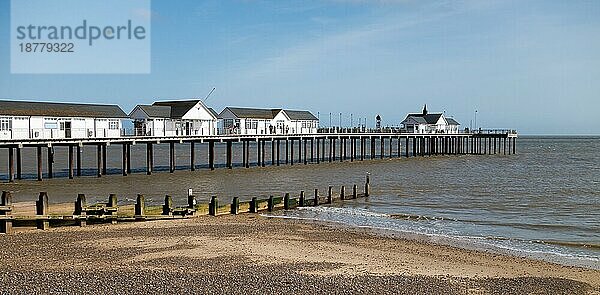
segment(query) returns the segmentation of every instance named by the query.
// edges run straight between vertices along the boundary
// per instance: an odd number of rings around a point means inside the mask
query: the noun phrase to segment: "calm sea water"
[[[51,203],[72,202],[78,193],[86,193],[91,200],[104,200],[109,193],[118,193],[121,204],[132,203],[137,193],[143,193],[151,203],[159,204],[166,193],[172,195],[183,205],[188,188],[192,188],[201,201],[207,201],[211,195],[218,195],[224,203],[236,195],[246,200],[253,196],[281,195],[285,192],[297,194],[304,189],[310,197],[315,187],[325,192],[328,185],[333,185],[337,191],[341,185],[363,184],[366,173],[371,174],[372,196],[368,199],[349,201],[336,205],[277,212],[275,216],[339,222],[347,225],[379,229],[405,235],[468,248],[483,249],[600,269],[600,137],[527,137],[518,139],[516,155],[466,156],[440,156],[428,158],[399,158],[349,163],[331,163],[319,165],[301,165],[245,169],[239,168],[210,171],[204,169],[194,172],[159,173],[149,176],[140,173],[127,176],[111,175],[100,178],[87,177],[71,180],[62,178],[40,182],[26,180],[13,184],[1,184],[0,189],[14,191],[16,201],[33,201],[39,191],[48,191]],[[120,162],[119,146],[109,147],[109,172],[118,173]],[[84,149],[84,173],[94,174],[95,157],[93,149]],[[25,151],[24,170],[28,176],[34,177],[35,163],[32,151]],[[155,151],[157,165],[164,169],[168,162],[168,149],[159,146]],[[65,175],[66,159],[57,152],[55,171],[60,175]],[[136,167],[144,167],[143,146],[136,146],[137,155],[133,162]],[[186,146],[178,148],[178,165],[189,163]],[[205,147],[198,145],[198,165],[206,163]],[[0,151],[0,159],[6,159],[6,151]],[[0,175],[6,175],[6,167],[0,167]],[[271,151],[267,145],[267,158]],[[237,156],[233,159],[239,162],[241,157]]]

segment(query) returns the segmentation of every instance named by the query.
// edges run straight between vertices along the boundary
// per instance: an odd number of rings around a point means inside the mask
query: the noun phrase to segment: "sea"
[[[371,196],[365,199],[349,200],[331,205],[302,208],[265,214],[274,218],[289,218],[329,222],[412,239],[417,239],[464,248],[545,260],[560,264],[600,269],[600,137],[579,137],[521,136],[517,141],[517,154],[438,156],[409,158],[392,156],[374,160],[303,165],[299,162],[292,165],[271,166],[271,160],[267,159],[265,168],[242,168],[240,155],[233,157],[238,167],[228,169],[221,167],[211,172],[201,163],[206,162],[205,146],[198,145],[198,171],[188,171],[189,154],[185,146],[177,147],[178,172],[166,173],[168,162],[168,146],[155,148],[157,172],[150,176],[144,174],[145,154],[141,145],[133,148],[135,172],[127,177],[120,176],[120,152],[118,146],[109,148],[109,175],[95,178],[95,149],[84,150],[84,177],[66,180],[66,157],[57,152],[55,171],[58,177],[51,180],[35,181],[35,150],[25,151],[24,174],[28,179],[12,184],[6,183],[6,167],[0,168],[0,189],[13,191],[16,202],[34,201],[39,191],[48,191],[52,203],[72,202],[79,193],[85,193],[90,201],[106,199],[109,193],[117,193],[121,204],[133,203],[138,192],[144,194],[148,202],[160,204],[165,194],[173,195],[176,201],[184,205],[188,189],[192,189],[199,201],[206,201],[215,194],[223,204],[235,196],[246,199],[256,196],[282,195],[287,192],[297,196],[302,189],[310,199],[315,188],[325,195],[328,186],[333,186],[336,192],[343,184],[349,192],[354,183],[361,189],[368,174],[371,181]],[[218,147],[217,160],[223,160],[223,147]],[[251,160],[256,160],[256,150],[253,146]],[[6,151],[0,151],[0,159],[6,159]],[[270,146],[265,154],[270,158]],[[285,159],[284,151],[280,151],[281,158]]]

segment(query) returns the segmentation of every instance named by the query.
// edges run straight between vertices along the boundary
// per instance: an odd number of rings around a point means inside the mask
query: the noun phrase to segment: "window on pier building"
[[[0,131],[11,131],[12,129],[12,118],[8,117],[0,117]]]
[[[119,128],[119,121],[117,120],[110,120],[109,123],[109,129],[114,130],[120,129]]]
[[[232,128],[233,126],[233,124],[234,120],[232,119],[225,119],[224,118],[223,123],[224,128]]]

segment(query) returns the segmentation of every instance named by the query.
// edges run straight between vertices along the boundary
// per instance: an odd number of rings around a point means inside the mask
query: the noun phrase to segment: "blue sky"
[[[398,0],[240,1],[152,0],[152,73],[133,75],[42,75],[10,74],[10,55],[8,41],[0,42],[0,98],[16,99],[120,104],[127,113],[136,104],[162,99],[203,97],[214,87],[218,88],[207,103],[219,111],[225,106],[279,107],[306,109],[319,112],[323,125],[329,125],[329,112],[337,124],[340,111],[345,125],[349,125],[351,112],[355,121],[366,116],[372,125],[374,116],[381,113],[385,124],[398,124],[407,112],[419,111],[426,102],[431,111],[444,111],[468,128],[477,108],[479,126],[495,128],[511,127],[525,134],[599,134],[600,79],[600,1],[424,1]],[[8,0],[0,0],[0,40],[9,40],[10,12]]]

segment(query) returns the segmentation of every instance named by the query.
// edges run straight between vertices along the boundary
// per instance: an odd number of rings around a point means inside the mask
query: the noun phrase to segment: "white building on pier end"
[[[82,104],[65,103],[0,100],[0,139],[54,139],[77,138],[114,138],[122,136],[122,121],[128,118],[121,108],[116,105]]]
[[[188,100],[162,101],[156,102],[151,105],[138,105],[130,112],[130,118],[134,120],[135,135],[140,136],[187,136],[210,135],[216,135],[217,121],[217,114],[213,109],[208,107],[200,100],[196,99]]]
[[[401,123],[402,131],[410,133],[437,133],[454,134],[459,133],[459,128],[460,124],[452,118],[447,117],[442,113],[429,113],[425,104],[422,113],[416,113],[408,114],[406,118]]]

